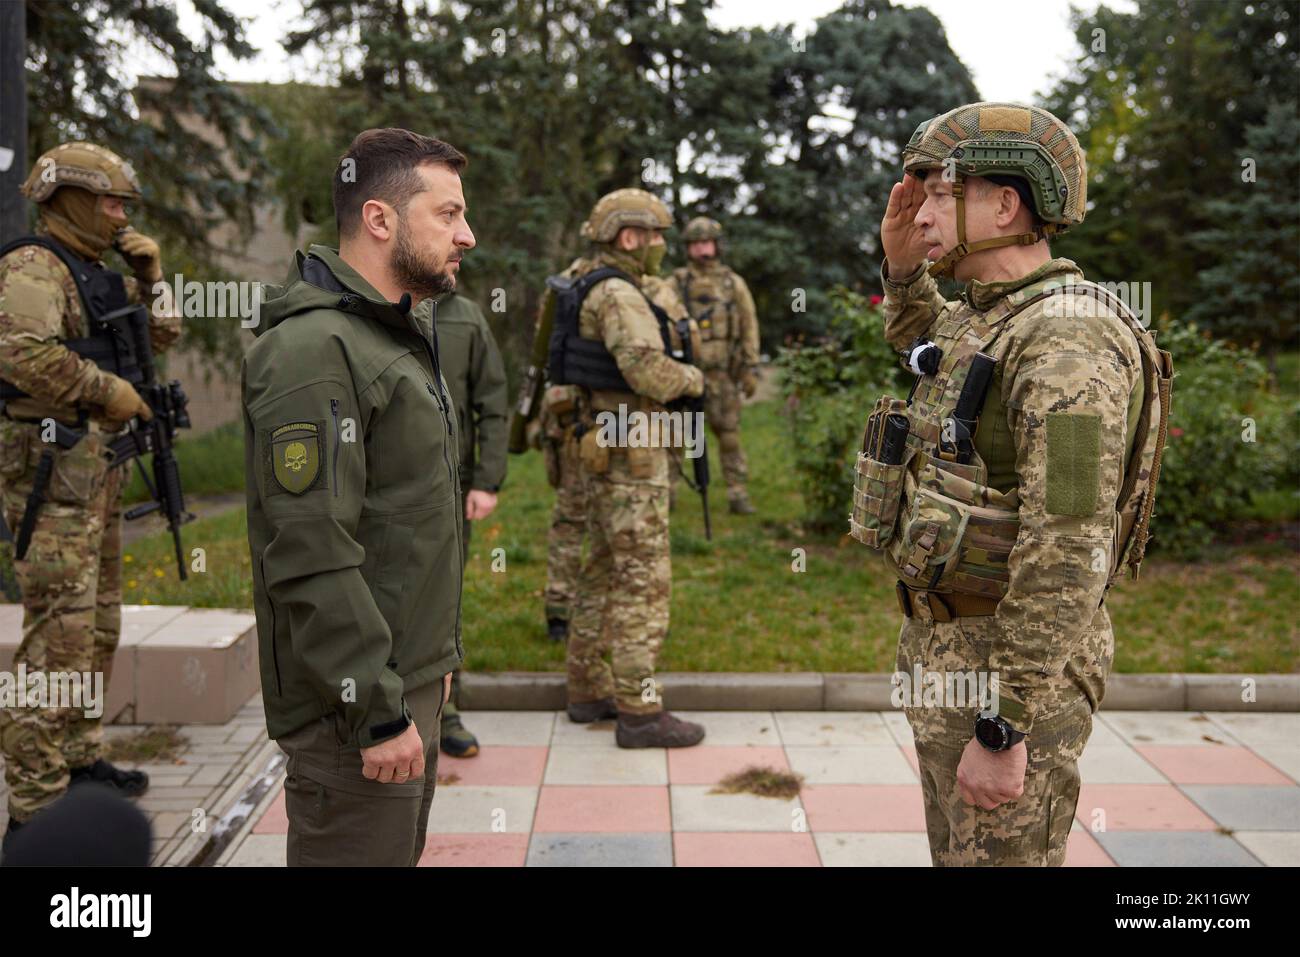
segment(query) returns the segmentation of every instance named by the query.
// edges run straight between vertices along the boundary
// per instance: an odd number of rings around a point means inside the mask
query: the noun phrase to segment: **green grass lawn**
[[[760,514],[746,517],[729,515],[720,482],[712,495],[714,541],[704,541],[699,500],[683,484],[672,529],[674,578],[671,631],[660,662],[664,670],[733,671],[891,671],[900,619],[892,581],[874,554],[850,539],[806,536],[798,525],[801,502],[789,463],[790,447],[777,402],[766,402],[746,409],[744,439],[751,465],[751,493]],[[1300,611],[1300,555],[1283,547],[1235,549],[1212,564],[1189,565],[1149,560],[1139,582],[1119,585],[1108,599],[1117,637],[1116,669],[1125,672],[1289,672],[1297,670]],[[477,671],[563,669],[563,650],[543,638],[542,592],[545,582],[546,535],[552,499],[538,453],[510,458],[510,473],[496,514],[475,525],[462,607],[468,666]],[[128,602],[250,608],[252,578],[241,510],[185,527],[185,548],[204,547],[208,570],[181,584],[176,578],[169,537],[156,535],[135,543],[127,552],[125,597]],[[792,571],[795,548],[805,550],[806,571]],[[504,549],[505,570],[492,572],[493,549]],[[721,476],[715,453],[713,475]]]

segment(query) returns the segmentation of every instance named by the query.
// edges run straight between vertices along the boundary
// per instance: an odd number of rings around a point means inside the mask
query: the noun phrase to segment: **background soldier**
[[[875,501],[897,500],[902,487],[917,488],[894,526],[871,527],[891,506],[853,523],[853,534],[871,545],[883,533],[906,619],[900,635],[897,668],[902,674],[997,674],[995,708],[982,712],[950,702],[906,711],[916,738],[932,857],[936,865],[1060,865],[1081,786],[1077,765],[1111,665],[1115,643],[1103,597],[1125,562],[1135,569],[1142,556],[1167,407],[1169,363],[1126,306],[1085,281],[1075,263],[1051,257],[1047,238],[1083,220],[1086,207],[1085,155],[1068,127],[1044,109],[980,102],[922,123],[903,152],[904,180],[893,187],[882,226],[885,335],[921,377],[910,402],[877,409],[907,415],[906,454],[891,467],[887,453],[868,466]],[[945,303],[932,276],[949,274],[967,283],[963,300]],[[924,487],[943,493],[943,498],[920,495]]]
[[[644,276],[656,274],[665,248],[662,231],[672,226],[665,204],[643,189],[622,189],[600,198],[582,230],[594,249],[562,275],[576,281],[605,266],[621,271],[591,285],[573,317],[556,305],[556,332],[563,337],[563,369],[550,368],[552,383],[577,386],[576,425],[572,431],[586,491],[590,553],[580,577],[567,655],[569,717],[579,723],[618,716],[616,739],[620,747],[677,747],[698,744],[705,729],[665,712],[653,669],[668,627],[671,580],[668,522],[669,449],[656,444],[613,447],[602,443],[595,417],[599,412],[653,413],[681,396],[699,396],[705,385],[701,371],[668,355],[661,332],[669,318],[656,315],[641,288]]]
[[[456,415],[459,442],[462,512],[465,518],[462,557],[466,565],[472,521],[485,518],[496,508],[498,492],[505,478],[508,434],[508,404],[507,381],[502,358],[481,307],[454,291],[437,304],[437,317],[439,356]],[[464,727],[457,707],[460,668],[453,673],[452,698],[445,704],[441,724],[441,745],[443,752],[460,758],[476,755],[480,747],[475,737]]]
[[[747,493],[747,461],[740,442],[741,392],[747,399],[755,394],[759,356],[759,333],[754,301],[743,278],[721,262],[722,227],[715,220],[698,216],[689,222],[683,234],[689,265],[674,270],[673,276],[679,295],[699,327],[702,342],[696,363],[705,373],[707,386],[705,396],[706,418],[718,439],[730,510],[741,515],[755,512]]]
[[[128,203],[141,200],[140,188],[132,167],[112,152],[87,142],[59,145],[39,158],[21,189],[39,208],[38,236],[63,252],[19,239],[0,260],[0,379],[29,396],[8,401],[0,418],[0,485],[6,522],[16,533],[21,527],[43,452],[54,455],[44,503],[39,507],[25,557],[14,564],[24,603],[23,637],[13,663],[32,672],[102,672],[106,689],[120,632],[121,568],[121,497],[125,468],[110,468],[104,453],[112,435],[134,416],[150,419],[151,412],[129,381],[103,370],[69,346],[70,340],[85,340],[92,334],[91,319],[133,303],[156,305],[152,286],[163,278],[158,244],[128,227]],[[100,781],[128,795],[142,794],[149,782],[145,773],[121,771],[103,759],[101,721],[71,707],[0,711],[0,741],[9,793],[9,836],[79,780]],[[151,347],[159,353],[179,339],[181,319],[169,309],[149,309]],[[69,449],[43,440],[43,422],[51,419],[86,434]],[[101,260],[111,246],[134,273],[126,277],[107,268]],[[83,276],[88,299],[83,301],[69,263]]]

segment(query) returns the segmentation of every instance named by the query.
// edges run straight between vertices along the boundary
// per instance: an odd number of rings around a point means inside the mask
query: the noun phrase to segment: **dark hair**
[[[440,140],[399,128],[376,128],[363,131],[356,137],[340,160],[333,177],[333,204],[340,239],[353,234],[359,222],[363,205],[371,199],[382,200],[402,212],[414,195],[424,190],[423,182],[415,170],[426,164],[443,165],[458,173],[467,165],[467,158],[452,146]]]

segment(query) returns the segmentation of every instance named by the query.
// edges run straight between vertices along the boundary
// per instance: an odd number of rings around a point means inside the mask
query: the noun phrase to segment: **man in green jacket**
[[[505,478],[508,440],[508,397],[507,380],[501,355],[480,306],[454,291],[437,304],[439,355],[456,414],[464,527],[462,560],[467,566],[471,521],[485,518],[496,508],[498,491]],[[478,740],[464,727],[458,710],[459,668],[453,675],[452,695],[444,707],[441,725],[441,749],[454,757],[472,757],[479,752]]]
[[[244,356],[243,383],[248,519],[263,692],[269,734],[287,754],[288,865],[414,865],[420,857],[436,779],[439,714],[463,651],[460,638],[462,535],[455,416],[440,366],[433,316],[412,311],[413,304],[451,291],[462,253],[473,246],[459,174],[466,158],[446,143],[401,129],[371,129],[356,137],[334,173],[333,197],[340,238],[339,251],[320,246],[297,254],[284,289],[263,304],[258,337]]]

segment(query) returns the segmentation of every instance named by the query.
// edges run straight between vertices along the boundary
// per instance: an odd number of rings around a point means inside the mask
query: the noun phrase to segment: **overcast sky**
[[[983,99],[1030,102],[1072,63],[1078,49],[1068,25],[1069,0],[911,0],[903,5],[924,6],[932,10],[944,25],[950,45],[971,72]],[[233,80],[281,82],[296,78],[309,79],[315,72],[315,62],[287,58],[277,43],[298,20],[299,0],[224,0],[225,6],[248,22],[247,39],[261,51],[257,59],[241,62],[224,58],[219,62],[224,76]],[[840,7],[842,0],[753,0],[720,0],[713,18],[720,27],[772,26],[793,21],[802,33],[810,32],[816,19]],[[182,26],[193,29],[199,21],[190,0],[178,0]],[[1134,10],[1134,0],[1109,0],[1111,8]],[[1098,7],[1096,0],[1076,0],[1077,5],[1088,10]],[[148,72],[162,72],[156,64]]]

